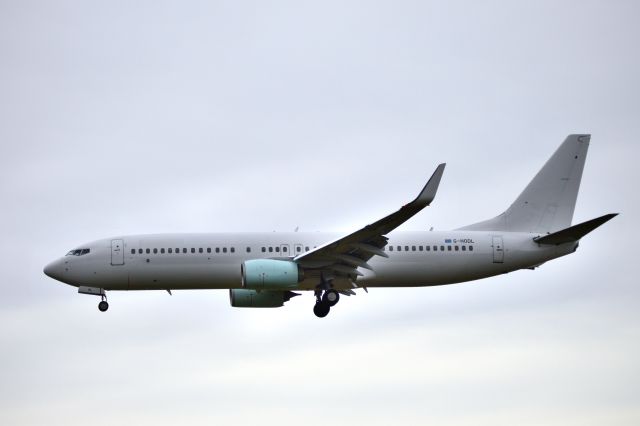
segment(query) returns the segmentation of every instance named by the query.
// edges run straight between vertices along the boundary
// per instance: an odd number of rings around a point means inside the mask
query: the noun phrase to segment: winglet
[[[564,243],[575,242],[579,240],[584,236],[603,224],[615,217],[617,213],[613,214],[608,214],[570,227],[548,235],[534,238],[534,241],[540,244],[560,245]]]
[[[418,196],[411,204],[416,204],[421,207],[425,207],[429,205],[434,199],[438,189],[446,164],[447,163],[443,163],[438,166],[429,180]]]

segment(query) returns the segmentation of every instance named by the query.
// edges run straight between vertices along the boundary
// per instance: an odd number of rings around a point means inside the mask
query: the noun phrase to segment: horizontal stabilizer
[[[534,238],[534,241],[540,244],[556,245],[578,241],[584,236],[603,224],[615,217],[617,213],[615,214],[608,214],[570,227],[548,235]]]

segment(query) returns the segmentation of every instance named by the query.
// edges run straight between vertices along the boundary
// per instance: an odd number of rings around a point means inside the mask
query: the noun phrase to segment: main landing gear
[[[316,302],[313,309],[315,315],[320,318],[326,317],[330,311],[330,308],[338,303],[340,296],[336,290],[332,289],[324,290],[320,289],[316,289],[315,293],[316,297]]]

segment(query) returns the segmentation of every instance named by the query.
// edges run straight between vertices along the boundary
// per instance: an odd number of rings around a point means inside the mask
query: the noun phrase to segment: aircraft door
[[[111,240],[111,265],[124,265],[124,243],[122,239]]]
[[[500,236],[492,236],[493,259],[493,263],[503,263],[504,259],[504,255],[503,238]]]

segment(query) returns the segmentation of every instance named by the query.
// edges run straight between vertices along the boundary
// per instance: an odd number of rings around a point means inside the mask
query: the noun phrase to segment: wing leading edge
[[[438,166],[418,196],[412,201],[393,213],[346,236],[305,253],[294,258],[304,269],[321,269],[334,274],[356,278],[354,277],[363,274],[356,269],[361,267],[367,269],[371,268],[366,262],[375,255],[389,257],[382,249],[386,246],[387,242],[385,235],[391,232],[430,204],[435,198],[446,164],[444,163]]]

